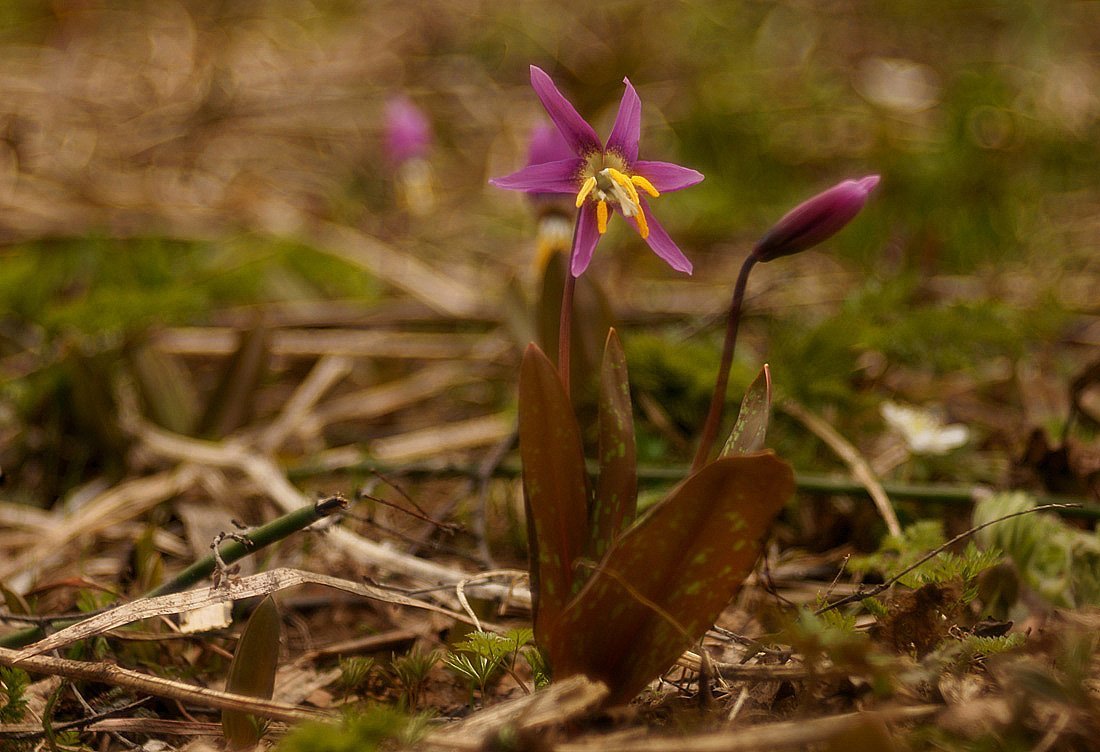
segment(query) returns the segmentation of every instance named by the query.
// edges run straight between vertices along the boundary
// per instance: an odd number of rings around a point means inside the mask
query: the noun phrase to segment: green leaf
[[[607,336],[601,370],[599,397],[599,473],[591,518],[590,558],[597,560],[603,556],[613,540],[635,519],[637,498],[636,451],[631,401],[625,354],[616,332],[612,327]]]
[[[731,433],[719,456],[742,455],[763,450],[770,416],[772,396],[769,365],[765,364],[744,395],[739,413]]]
[[[526,350],[521,367],[519,390],[519,443],[523,470],[522,477],[528,524],[528,539],[535,636],[538,643],[544,644],[567,603],[574,596],[574,562],[583,554],[588,538],[588,485],[579,428],[557,372],[545,355],[533,343]]]
[[[240,638],[230,667],[226,685],[226,691],[258,698],[268,699],[272,697],[278,660],[281,619],[276,603],[271,596],[267,596],[254,611]],[[222,714],[223,731],[229,749],[245,749],[253,747],[261,737],[260,719],[241,711],[225,710]]]
[[[665,670],[711,626],[753,568],[774,519],[795,489],[792,468],[770,452],[718,459],[684,481],[616,541],[578,595],[570,603],[551,636],[547,649],[556,679],[580,673],[609,684],[609,704],[627,703],[651,680]]]

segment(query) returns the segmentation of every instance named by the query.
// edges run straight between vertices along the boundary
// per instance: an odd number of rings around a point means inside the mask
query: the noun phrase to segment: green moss
[[[409,743],[422,735],[424,728],[424,717],[411,716],[395,708],[382,705],[373,705],[362,711],[350,713],[337,723],[310,723],[297,727],[277,745],[278,752],[370,752],[381,748],[384,743],[389,749],[393,743]]]
[[[49,338],[70,332],[102,341],[111,337],[144,331],[151,326],[203,322],[215,307],[275,300],[320,300],[351,296],[368,302],[378,295],[374,279],[338,260],[296,244],[243,236],[218,243],[190,242],[156,238],[125,240],[89,237],[28,243],[5,250],[0,270],[0,298],[6,301],[10,315],[41,327]]]

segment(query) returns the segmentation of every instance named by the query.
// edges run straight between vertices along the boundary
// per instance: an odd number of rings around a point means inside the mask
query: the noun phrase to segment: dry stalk
[[[609,689],[601,682],[595,682],[582,676],[573,676],[554,683],[544,690],[490,707],[430,735],[420,742],[421,748],[435,750],[480,750],[486,748],[486,739],[509,726],[519,732],[529,732],[554,726],[582,717],[596,709],[607,695]]]
[[[709,733],[678,736],[648,736],[642,739],[636,731],[587,738],[560,744],[553,748],[558,752],[663,752],[674,749],[680,752],[755,752],[761,750],[805,749],[809,745],[819,745],[854,727],[870,722],[905,723],[924,719],[940,711],[941,705],[919,705],[878,711],[853,713],[744,727]]]
[[[239,443],[203,441],[170,433],[136,418],[131,420],[129,428],[142,442],[148,450],[159,456],[179,462],[235,469],[244,473],[284,511],[291,511],[311,502],[292,485],[274,461]],[[453,585],[470,577],[470,573],[399,552],[340,527],[334,527],[328,531],[329,540],[359,562],[433,584]],[[530,591],[526,588],[514,587],[488,582],[468,588],[482,597],[512,600],[521,604],[530,604]]]
[[[429,603],[410,598],[390,590],[324,575],[286,568],[281,568],[238,579],[229,579],[221,586],[140,599],[103,612],[65,628],[13,654],[13,661],[20,662],[36,655],[57,649],[76,641],[90,638],[133,622],[152,617],[181,613],[204,607],[255,596],[266,595],[288,588],[306,584],[320,585],[374,600],[436,612],[463,622],[471,622],[466,615]]]
[[[795,401],[787,399],[779,405],[782,410],[798,420],[829,446],[832,451],[847,464],[853,475],[867,490],[891,535],[900,536],[903,532],[888,495],[872,469],[855,448],[828,423]]]
[[[97,495],[73,513],[54,516],[51,524],[36,541],[33,548],[0,563],[0,582],[16,575],[28,580],[53,558],[67,555],[71,543],[79,537],[95,535],[112,526],[139,517],[160,503],[184,491],[193,484],[198,474],[197,467],[182,466],[146,477],[125,481]]]

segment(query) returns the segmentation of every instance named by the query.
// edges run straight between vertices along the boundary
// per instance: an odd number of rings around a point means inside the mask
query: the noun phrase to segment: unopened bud
[[[753,253],[757,260],[766,262],[776,258],[797,253],[816,245],[838,232],[856,216],[865,204],[868,196],[881,179],[878,175],[871,175],[858,180],[846,180],[802,203],[783,216],[756,244]]]

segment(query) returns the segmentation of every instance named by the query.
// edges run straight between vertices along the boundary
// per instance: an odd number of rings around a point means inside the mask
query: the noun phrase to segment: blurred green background
[[[100,418],[72,422],[72,405],[87,404],[86,358],[109,384],[115,359],[162,326],[217,324],[242,327],[274,310],[323,325],[334,301],[365,312],[407,296],[452,317],[431,327],[464,332],[503,320],[508,279],[531,279],[535,218],[523,197],[491,189],[485,181],[523,165],[528,131],[544,117],[528,83],[528,65],[542,66],[603,135],[609,128],[627,75],[643,98],[643,158],[675,160],[706,173],[703,185],[656,201],[655,212],[697,266],[693,280],[675,279],[631,233],[615,228],[601,246],[592,270],[623,320],[635,376],[686,436],[705,401],[721,334],[717,325],[740,261],[755,238],[791,206],[841,179],[879,172],[883,180],[861,217],[821,248],[755,272],[732,395],[768,360],[781,393],[820,411],[853,439],[869,442],[884,431],[876,407],[884,397],[935,404],[976,431],[965,462],[909,468],[916,477],[1002,479],[1027,429],[1060,426],[1066,415],[1066,385],[1100,345],[1100,170],[1100,4],[1084,2],[530,2],[82,2],[29,0],[0,7],[0,462],[13,469],[82,435],[89,443],[46,499],[109,462],[88,462],[110,438],[88,436]],[[408,95],[432,121],[432,205],[405,207],[382,138],[384,103],[397,94]],[[476,296],[475,305],[443,301],[390,275],[401,257],[414,257]],[[792,428],[774,433],[777,446],[805,467],[829,455]],[[675,442],[655,429],[647,453],[652,461],[684,456]],[[369,256],[378,242],[396,255]],[[26,483],[58,475],[40,468]]]

